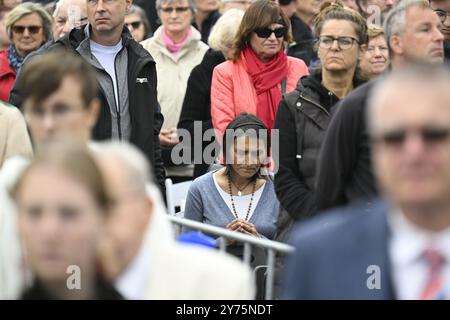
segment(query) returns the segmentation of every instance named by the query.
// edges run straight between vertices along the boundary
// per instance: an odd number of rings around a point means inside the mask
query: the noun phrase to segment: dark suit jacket
[[[336,209],[299,226],[293,233],[293,242],[296,248],[295,252],[288,261],[286,278],[282,298],[288,299],[396,299],[391,280],[390,265],[388,253],[388,239],[390,234],[386,214],[389,209],[388,204],[378,200],[374,202],[367,202]],[[379,266],[379,289],[369,289],[367,283],[373,284],[374,272],[371,266]]]

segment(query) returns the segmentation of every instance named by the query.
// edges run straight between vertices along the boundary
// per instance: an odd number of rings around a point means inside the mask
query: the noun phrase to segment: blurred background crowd
[[[0,299],[262,299],[450,299],[450,73],[446,60],[450,58],[450,0],[76,0],[42,1],[0,0]],[[277,254],[276,259],[263,248],[289,243],[291,254]],[[196,225],[217,227],[224,235],[197,231]],[[226,238],[227,231],[247,237]],[[251,253],[246,240],[259,245]],[[225,245],[227,254],[216,250]],[[276,263],[267,267],[265,259]]]

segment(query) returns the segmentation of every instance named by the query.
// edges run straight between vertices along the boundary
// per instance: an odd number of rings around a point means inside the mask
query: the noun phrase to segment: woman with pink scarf
[[[162,24],[154,33],[153,37],[141,42],[144,48],[148,50],[156,62],[158,81],[157,85],[158,99],[164,119],[164,123],[159,136],[168,177],[192,177],[194,167],[176,166],[170,161],[170,150],[179,142],[176,133],[176,129],[180,114],[189,76],[193,68],[200,63],[209,46],[202,42],[200,33],[191,24],[195,11],[195,5],[193,0],[157,0],[156,4],[158,15]]]

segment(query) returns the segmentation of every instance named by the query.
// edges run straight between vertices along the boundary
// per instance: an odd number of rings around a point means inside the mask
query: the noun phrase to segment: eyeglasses
[[[446,127],[435,127],[431,126],[429,127],[425,127],[418,130],[413,131],[413,133],[419,134],[423,142],[430,144],[434,144],[438,143],[443,142],[448,139],[450,132],[450,128]],[[389,131],[372,138],[374,142],[381,142],[388,146],[392,146],[397,147],[403,145],[407,138],[411,134],[411,130],[401,129]]]
[[[130,25],[133,29],[137,29],[140,28],[140,27],[142,23],[142,21],[133,21],[135,22],[125,23],[125,26],[128,28],[130,28]]]
[[[442,24],[443,23],[444,23],[447,17],[450,17],[450,12],[445,11],[440,9],[433,10],[435,11],[435,12],[438,16]]]
[[[160,10],[165,13],[169,13],[169,14],[173,12],[174,11],[178,14],[180,14],[188,11],[191,8],[188,6],[186,7],[160,7]]]
[[[42,27],[40,26],[13,26],[12,29],[14,33],[19,34],[23,34],[25,31],[26,28],[28,30],[30,34],[36,34],[40,31]]]
[[[277,38],[284,37],[286,33],[286,31],[285,27],[278,27],[280,28],[273,29],[273,30],[269,28],[259,28],[255,30],[256,35],[261,38],[265,38],[264,39],[268,38],[274,33]]]
[[[27,113],[30,120],[38,120],[40,121],[49,115],[54,119],[58,121],[62,121],[73,114],[78,113],[84,110],[83,108],[79,107],[71,106],[64,103],[59,103],[59,102],[54,105],[48,108],[41,106],[37,106],[29,107]]]
[[[337,37],[337,38],[330,36],[322,36],[318,38],[319,46],[319,47],[323,49],[330,49],[335,41],[337,41],[339,49],[343,50],[347,50],[351,48],[352,47],[354,42],[358,43],[359,45],[359,41],[357,39],[350,37]]]

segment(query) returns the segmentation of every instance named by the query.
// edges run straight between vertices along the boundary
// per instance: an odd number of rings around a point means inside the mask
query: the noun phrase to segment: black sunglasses
[[[261,38],[269,38],[273,32],[277,38],[284,37],[286,33],[286,28],[284,27],[278,27],[280,28],[273,29],[273,30],[269,28],[259,28],[255,30],[256,35]]]
[[[422,139],[422,141],[428,144],[443,142],[447,139],[450,133],[450,128],[442,127],[424,127],[418,131]],[[373,138],[374,142],[381,142],[386,145],[393,146],[400,146],[404,143],[408,135],[412,133],[404,129],[397,129],[399,130],[394,130],[381,134]]]
[[[40,30],[43,27],[39,26],[13,26],[12,29],[14,33],[19,34],[23,34],[25,31],[26,28],[31,34],[37,34]]]
[[[133,21],[135,22],[125,23],[125,25],[128,29],[130,26],[134,29],[138,29],[141,26],[142,22],[143,21]]]

